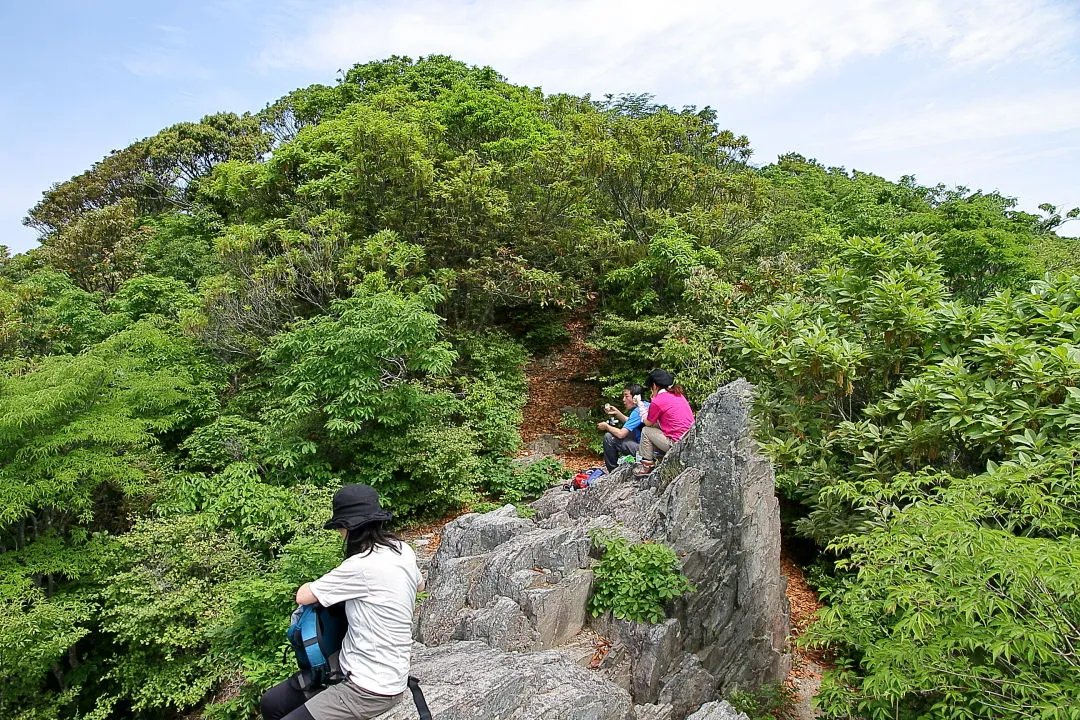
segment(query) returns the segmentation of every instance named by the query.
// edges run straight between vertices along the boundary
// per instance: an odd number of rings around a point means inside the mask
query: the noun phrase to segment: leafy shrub
[[[853,713],[880,719],[955,716],[981,718],[1016,717],[1071,718],[1080,692],[1080,664],[1074,651],[1080,613],[1080,549],[1074,532],[1059,539],[1017,536],[1011,530],[994,528],[996,518],[1008,519],[1009,503],[993,502],[981,478],[906,507],[870,533],[846,538],[834,548],[851,555],[837,564],[850,571],[803,641],[832,647],[842,655],[837,671],[826,674],[819,702],[828,717],[847,718]],[[1036,479],[1026,474],[1007,490],[1012,497],[1036,499],[1026,483]],[[1070,504],[1080,498],[1074,486]]]
[[[456,380],[462,395],[459,410],[466,424],[477,433],[481,456],[500,458],[516,454],[521,444],[519,430],[522,420],[522,410],[526,402],[527,384],[524,369],[527,358],[524,348],[505,334],[492,332],[472,334],[456,339],[455,348],[460,358]]]
[[[472,504],[469,509],[472,513],[482,514],[497,510],[505,505],[495,502],[484,501]],[[517,517],[527,519],[532,517],[537,513],[536,509],[524,504],[515,504],[515,510]]]
[[[833,648],[840,656],[837,672],[827,675],[820,701],[829,716],[939,717],[1061,716],[1078,692],[1076,659],[1071,647],[1080,616],[1076,537],[1080,524],[1080,487],[1076,479],[1076,428],[1080,426],[1080,277],[1052,277],[1032,284],[1027,292],[1002,291],[975,308],[948,301],[932,242],[922,236],[895,239],[851,239],[835,264],[812,279],[803,294],[785,297],[734,330],[732,342],[752,363],[743,365],[760,384],[759,419],[766,446],[781,470],[782,488],[812,508],[796,527],[828,547],[839,576],[828,584],[830,604],[805,641]]]
[[[222,591],[231,583],[249,580],[257,567],[256,560],[229,533],[208,533],[195,516],[143,521],[119,540],[116,565],[103,589],[100,616],[103,631],[111,636],[114,652],[107,662],[111,669],[105,675],[121,697],[130,703],[135,712],[157,713],[169,709],[180,710],[198,705],[212,688],[232,671],[214,660],[209,630],[228,608],[221,600]]]
[[[257,457],[256,452],[265,430],[261,424],[235,415],[221,414],[210,423],[194,429],[180,447],[188,453],[187,463],[190,467],[214,469],[221,469],[233,462],[250,461]]]
[[[797,720],[800,716],[794,706],[798,699],[795,690],[783,682],[766,684],[749,691],[737,691],[730,694],[727,698],[728,702],[738,711],[744,713],[751,720]]]
[[[422,514],[437,514],[460,504],[477,481],[476,433],[447,417],[455,409],[451,393],[433,390],[431,384],[448,374],[456,357],[449,344],[438,339],[441,319],[428,308],[439,297],[434,290],[427,294],[402,295],[396,292],[362,293],[334,305],[334,314],[302,322],[276,337],[263,359],[275,373],[270,382],[279,399],[265,414],[277,440],[267,459],[279,481],[301,482],[316,478],[319,484],[365,482],[379,489],[387,504],[400,517]]]
[[[778,465],[778,486],[790,498],[821,509],[819,490],[830,483],[830,463],[842,459],[833,453],[836,431],[845,422],[858,419],[866,406],[898,386],[927,360],[946,320],[946,292],[933,239],[912,234],[899,239],[853,238],[845,241],[837,258],[812,276],[802,291],[785,295],[746,321],[735,320],[726,337],[729,362],[759,387],[757,410],[764,447]],[[852,517],[830,517],[820,524],[800,526],[806,534],[823,541],[852,529]]]
[[[515,465],[507,460],[493,467],[489,465],[485,486],[493,496],[503,502],[517,503],[537,498],[549,488],[567,481],[572,474],[555,458],[542,458],[527,465]]]
[[[603,434],[596,429],[596,425],[599,421],[599,416],[594,413],[583,416],[572,412],[563,412],[561,416],[560,427],[569,432],[561,437],[569,450],[575,450],[583,446],[598,454],[603,453]]]
[[[135,321],[146,315],[157,314],[173,318],[177,318],[182,310],[195,308],[198,302],[196,297],[182,281],[169,277],[158,277],[151,275],[142,275],[126,281],[112,299],[110,304],[120,311],[129,315]]]
[[[206,630],[212,644],[212,653],[238,670],[245,681],[234,698],[212,703],[206,709],[206,716],[223,720],[241,720],[251,717],[264,690],[287,678],[296,671],[295,659],[287,649],[285,634],[291,612],[295,608],[294,593],[299,586],[320,576],[338,565],[342,557],[342,544],[336,532],[323,531],[321,525],[329,511],[330,492],[309,490],[305,498],[310,508],[318,508],[292,529],[298,534],[283,548],[279,557],[267,566],[259,576],[232,586],[222,595],[226,608]]]
[[[538,355],[543,355],[558,349],[569,343],[571,337],[566,325],[565,313],[551,310],[536,310],[529,313],[519,314],[515,319],[525,327],[521,336],[522,342],[529,352]]]
[[[589,603],[590,612],[595,616],[609,611],[617,618],[644,623],[658,623],[666,618],[665,606],[672,600],[695,589],[682,573],[678,558],[672,549],[660,543],[648,542],[632,544],[623,536],[612,530],[598,530],[590,533],[594,544],[603,551],[602,557],[594,569],[595,581]]]

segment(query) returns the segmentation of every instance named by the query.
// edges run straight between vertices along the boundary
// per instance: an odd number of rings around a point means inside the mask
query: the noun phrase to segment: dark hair
[[[672,394],[682,396],[684,393],[682,386],[674,384],[674,376],[668,371],[661,369],[654,369],[648,375],[645,382],[647,387],[651,387],[655,385],[667,391]]]
[[[366,555],[371,553],[375,547],[380,545],[390,548],[393,552],[400,554],[399,544],[405,541],[388,527],[386,521],[376,521],[348,530],[346,541],[345,557],[347,558],[357,554]]]
[[[635,396],[640,396],[644,394],[645,390],[642,386],[636,383],[630,383],[625,386],[623,390],[629,391],[632,397]]]

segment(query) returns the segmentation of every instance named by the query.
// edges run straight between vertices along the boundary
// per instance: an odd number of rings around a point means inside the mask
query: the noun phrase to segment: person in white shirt
[[[297,589],[296,602],[300,605],[320,604],[327,607],[344,601],[348,627],[339,656],[340,668],[346,679],[312,695],[304,691],[298,674],[267,690],[260,703],[264,720],[365,720],[379,716],[400,702],[407,688],[412,642],[412,619],[417,591],[423,586],[413,549],[387,527],[392,515],[380,507],[377,490],[367,485],[355,484],[342,487],[333,498],[333,516],[324,527],[339,530],[346,542],[345,560],[335,569]]]

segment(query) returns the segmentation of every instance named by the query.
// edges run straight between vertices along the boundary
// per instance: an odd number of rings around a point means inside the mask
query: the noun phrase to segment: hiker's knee
[[[286,681],[269,688],[260,699],[260,712],[263,720],[281,720],[297,707],[295,694]],[[301,705],[303,701],[302,694],[299,699]]]

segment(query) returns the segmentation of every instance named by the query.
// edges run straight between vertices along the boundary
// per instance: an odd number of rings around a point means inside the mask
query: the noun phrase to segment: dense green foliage
[[[1007,197],[829,168],[794,154],[755,168],[748,139],[721,128],[712,109],[657,107],[646,95],[592,100],[512,85],[494,71],[440,58],[396,58],[352,67],[335,85],[301,88],[254,114],[222,113],[165,128],[46,191],[25,222],[42,233],[40,248],[19,256],[0,248],[0,696],[0,718],[180,717],[201,706],[209,717],[247,718],[260,691],[289,672],[280,650],[293,591],[341,557],[337,536],[321,531],[334,489],[347,482],[373,483],[402,523],[433,519],[473,503],[522,502],[564,478],[555,463],[518,466],[527,359],[567,340],[566,318],[585,316],[607,361],[595,381],[614,393],[652,366],[670,367],[695,403],[739,373],[759,384],[761,439],[775,460],[792,530],[818,544],[828,608],[812,639],[837,651],[841,666],[821,695],[830,716],[921,717],[1068,716],[1077,688],[1079,490],[1072,474],[1077,452],[1080,285],[1074,243],[1054,232],[1078,213],[1021,213]],[[596,609],[654,621],[666,600],[687,590],[666,548],[607,540]]]
[[[735,709],[744,714],[751,720],[797,720],[800,716],[800,709],[796,705],[799,699],[796,690],[785,682],[764,685],[751,691],[736,691],[727,696],[727,700]]]
[[[1080,277],[1058,275],[1032,284],[1027,291],[1002,290],[976,308],[949,299],[934,242],[923,236],[907,236],[896,242],[858,238],[846,242],[833,263],[811,276],[800,292],[787,295],[733,328],[730,339],[761,384],[761,420],[768,448],[783,470],[781,486],[809,509],[797,528],[826,545],[838,557],[827,610],[808,638],[841,650],[846,660],[825,686],[820,700],[830,715],[884,717],[1005,716],[1074,717],[1080,686],[1075,641],[1080,623],[1080,484],[1075,477],[1080,406]]]
[[[613,529],[591,532],[592,540],[602,553],[599,563],[594,568],[595,579],[589,602],[589,609],[594,616],[609,612],[616,618],[645,623],[660,623],[666,618],[666,607],[674,599],[695,589],[681,572],[679,560],[673,549],[660,543],[650,542],[633,543]]]

